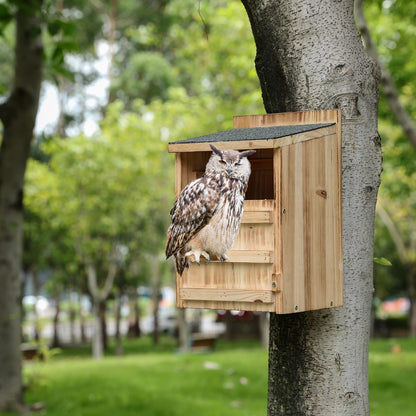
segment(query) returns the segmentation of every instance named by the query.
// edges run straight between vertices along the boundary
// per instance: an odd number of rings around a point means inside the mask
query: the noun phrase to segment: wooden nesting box
[[[222,263],[213,261],[208,264],[193,265],[181,277],[177,276],[177,307],[265,311],[283,314],[341,306],[343,301],[341,194],[341,110],[317,111],[234,117],[234,129],[178,142],[169,143],[169,152],[175,152],[175,182],[176,196],[190,182],[203,175],[206,164],[211,154],[210,142],[221,149],[256,149],[256,153],[250,157],[252,171],[247,191],[241,227],[233,251],[227,253],[231,261]]]

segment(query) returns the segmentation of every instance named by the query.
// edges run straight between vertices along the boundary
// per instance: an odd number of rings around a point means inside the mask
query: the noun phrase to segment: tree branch
[[[114,282],[115,277],[117,273],[118,269],[116,261],[112,260],[110,264],[109,263],[109,267],[107,275],[104,286],[102,290],[102,296],[104,300],[107,297],[111,290]]]
[[[405,266],[409,261],[407,257],[407,251],[403,240],[398,229],[397,228],[387,211],[385,210],[380,201],[378,201],[376,208],[376,212],[388,230],[391,237],[396,247],[398,255],[401,261]]]
[[[95,266],[92,264],[87,264],[86,268],[88,281],[88,287],[94,299],[99,297],[99,295],[96,272]]]
[[[381,78],[380,83],[387,100],[388,105],[393,115],[401,126],[413,147],[416,149],[416,126],[412,119],[409,115],[407,111],[400,102],[396,87],[389,71],[382,65],[376,48],[372,40],[363,11],[362,4],[362,0],[355,0],[355,14],[357,26],[360,32],[368,53],[377,63],[381,70]]]

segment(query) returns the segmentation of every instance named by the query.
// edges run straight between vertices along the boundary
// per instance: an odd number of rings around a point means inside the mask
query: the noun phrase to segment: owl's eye
[[[226,164],[226,162],[225,161],[221,159],[221,160],[218,161],[222,164]]]

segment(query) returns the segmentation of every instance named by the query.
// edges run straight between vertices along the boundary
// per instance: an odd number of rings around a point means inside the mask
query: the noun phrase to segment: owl
[[[229,260],[226,253],[232,249],[240,227],[243,210],[244,199],[251,171],[250,163],[247,157],[255,153],[255,149],[241,152],[233,150],[220,150],[213,145],[209,145],[213,152],[206,166],[204,176],[188,184],[182,191],[170,212],[172,222],[167,232],[166,257],[174,256],[177,272],[182,275],[185,267],[189,267],[191,262],[196,262],[199,266],[201,256],[209,263],[210,259]]]

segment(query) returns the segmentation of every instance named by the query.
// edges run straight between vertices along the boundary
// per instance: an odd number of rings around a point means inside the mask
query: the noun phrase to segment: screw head
[[[286,215],[286,209],[284,207],[282,211],[284,215],[285,213]]]

